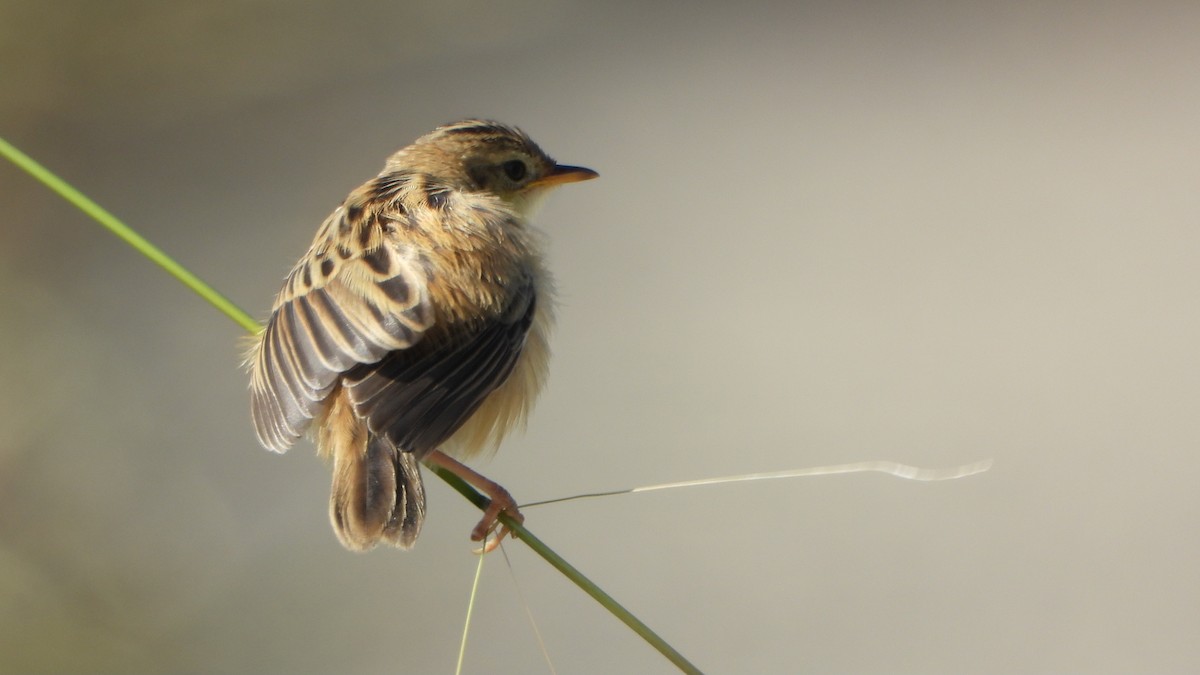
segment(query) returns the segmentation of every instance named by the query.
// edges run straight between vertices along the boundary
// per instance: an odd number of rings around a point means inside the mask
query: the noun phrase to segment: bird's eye
[[[527,171],[526,165],[522,160],[515,159],[504,162],[501,167],[507,177],[514,182],[518,182],[525,178]]]

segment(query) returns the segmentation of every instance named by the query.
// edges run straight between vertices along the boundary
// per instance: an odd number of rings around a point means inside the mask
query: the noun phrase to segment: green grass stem
[[[166,271],[249,332],[256,333],[262,328],[257,321],[202,280],[88,197],[0,137],[0,153],[8,159],[106,228]]]

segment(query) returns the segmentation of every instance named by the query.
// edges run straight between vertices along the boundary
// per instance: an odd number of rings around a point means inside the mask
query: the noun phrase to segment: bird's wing
[[[254,351],[250,354],[252,417],[259,439],[268,448],[281,453],[303,434],[342,374],[360,364],[377,362],[391,351],[407,349],[417,343],[434,322],[424,266],[414,253],[382,236],[386,218],[374,213],[354,211],[349,215],[340,207],[326,222],[308,255],[293,269]]]
[[[448,338],[435,346],[427,342],[414,349],[390,353],[378,363],[358,366],[345,376],[344,383],[358,414],[366,419],[371,430],[388,438],[399,448],[422,457],[448,439],[510,375],[523,349],[535,313],[536,299],[532,281],[527,281],[517,289],[503,314],[459,335]]]

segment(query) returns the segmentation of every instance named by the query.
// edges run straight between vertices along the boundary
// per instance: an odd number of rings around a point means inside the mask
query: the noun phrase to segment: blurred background
[[[699,488],[532,508],[526,524],[707,671],[753,673],[1197,672],[1200,668],[1200,496],[1194,484],[1200,467],[1200,84],[1200,7],[1194,3],[946,3],[232,2],[59,2],[0,2],[0,134],[65,177],[260,318],[325,215],[399,147],[444,121],[480,115],[520,125],[561,161],[597,168],[603,179],[559,191],[541,214],[562,296],[551,382],[526,433],[479,467],[525,501],[667,481],[879,458],[939,468],[994,457],[989,474],[929,485],[870,474]],[[436,479],[429,480],[429,518],[417,549],[353,555],[340,548],[327,521],[329,471],[304,442],[282,457],[258,448],[251,428],[237,327],[94,223],[6,162],[0,166],[0,672],[452,673],[476,560],[467,537],[478,513]],[[548,673],[526,616],[527,602],[559,673],[672,673],[672,666],[518,543],[486,563],[466,660],[466,673]]]

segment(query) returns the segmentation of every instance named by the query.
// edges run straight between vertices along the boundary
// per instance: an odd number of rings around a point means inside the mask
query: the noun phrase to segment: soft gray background
[[[1200,672],[1200,495],[1200,316],[1200,7],[1193,3],[839,3],[499,3],[45,2],[0,2],[0,133],[65,176],[259,317],[324,216],[395,149],[441,122],[478,114],[521,125],[559,159],[599,169],[602,180],[561,190],[542,213],[563,298],[551,384],[528,430],[482,467],[523,501],[670,480],[883,458],[936,467],[995,457],[992,472],[954,483],[919,484],[874,474],[641,494],[529,511],[529,525],[702,667],[717,673],[911,673]],[[5,163],[0,179],[0,671],[451,673],[476,560],[466,537],[477,513],[433,479],[429,520],[416,551],[351,555],[339,547],[326,520],[328,471],[305,443],[283,458],[258,449],[249,423],[237,327],[69,206]],[[507,546],[520,586],[560,673],[671,672],[671,666],[519,544]],[[467,657],[467,673],[547,673],[503,557],[488,558]]]

